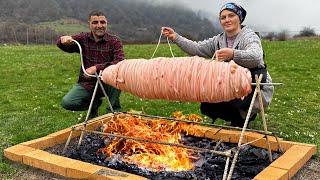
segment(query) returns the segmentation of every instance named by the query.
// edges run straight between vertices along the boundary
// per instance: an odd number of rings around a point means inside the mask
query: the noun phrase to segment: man
[[[69,53],[79,52],[79,48],[72,40],[78,41],[82,48],[84,68],[87,73],[91,75],[97,74],[110,65],[118,63],[124,59],[124,55],[122,43],[117,37],[112,35],[107,32],[107,19],[103,12],[94,11],[89,14],[89,27],[91,32],[82,33],[72,36],[63,36],[58,39],[57,46],[62,50]],[[75,111],[83,111],[88,109],[92,96],[97,79],[94,77],[90,77],[85,74],[81,67],[78,81],[68,93],[63,98],[61,104],[64,109]],[[120,101],[119,103],[120,90],[116,89],[109,85],[104,84],[104,88],[109,98],[114,111],[121,111]],[[98,116],[98,109],[102,102],[103,93],[99,85],[96,97],[93,104],[91,112],[89,117],[92,118]],[[107,108],[107,113],[111,111]]]
[[[187,39],[178,34],[170,27],[162,27],[162,33],[171,40],[175,42],[181,49],[191,55],[195,55],[207,58],[210,58],[215,55],[218,61],[228,61],[232,60],[239,65],[249,69],[251,72],[254,83],[255,81],[255,75],[263,74],[262,82],[271,83],[272,81],[263,58],[263,51],[260,39],[254,31],[242,24],[247,14],[246,10],[234,3],[226,3],[221,9],[219,15],[220,23],[224,31],[224,32],[207,40],[196,42]],[[228,102],[212,103],[202,102],[200,107],[201,113],[207,115],[214,121],[218,118],[231,122],[230,126],[243,127],[250,103],[253,96],[253,92],[242,100],[240,99],[236,99]],[[262,91],[264,107],[267,107],[271,102],[273,91],[273,86],[263,86]],[[258,100],[258,97],[255,101],[249,121],[253,121],[256,117],[257,113],[261,111]]]

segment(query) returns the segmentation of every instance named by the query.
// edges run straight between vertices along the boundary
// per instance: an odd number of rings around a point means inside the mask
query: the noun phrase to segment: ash
[[[94,164],[111,168],[146,177],[150,179],[190,179],[209,180],[222,179],[223,176],[226,158],[222,156],[219,156],[209,152],[195,152],[189,153],[193,160],[194,166],[193,170],[187,171],[173,172],[165,171],[155,172],[140,168],[134,164],[129,164],[121,160],[123,156],[118,154],[111,157],[107,157],[98,151],[101,148],[105,147],[108,142],[100,137],[102,136],[94,134],[86,134],[79,149],[76,148],[77,144],[79,140],[75,138],[71,141],[65,154],[62,154],[64,144],[54,146],[46,150],[48,152]],[[238,179],[247,180],[252,179],[270,164],[267,150],[253,147],[248,145],[241,150],[233,173],[232,179]],[[192,146],[201,148],[214,149],[217,143],[210,139],[204,138],[199,138],[192,136],[183,136],[182,141],[184,145]],[[236,144],[225,143],[221,143],[216,150],[221,151],[225,151],[237,146]],[[274,160],[278,158],[281,154],[277,153],[273,153],[272,155]],[[230,163],[232,162],[232,157]]]

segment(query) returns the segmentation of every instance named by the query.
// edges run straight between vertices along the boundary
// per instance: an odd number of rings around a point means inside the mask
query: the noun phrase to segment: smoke
[[[257,31],[264,33],[271,32],[275,32],[286,31],[292,34],[296,34],[305,27],[309,27],[315,30],[316,34],[320,34],[320,11],[317,10],[320,8],[320,0],[280,0],[268,0],[264,1],[250,0],[233,0],[232,2],[239,4],[245,8],[248,13],[244,24],[249,26]],[[179,4],[182,6],[188,7],[196,12],[203,11],[208,17],[208,18],[214,22],[218,20],[219,11],[222,5],[231,1],[223,0],[219,1],[213,0],[176,0],[174,4]],[[170,0],[155,0],[152,2],[157,2],[160,4],[170,5]]]

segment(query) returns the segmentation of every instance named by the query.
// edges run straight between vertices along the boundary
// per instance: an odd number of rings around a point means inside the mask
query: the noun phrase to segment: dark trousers
[[[209,117],[214,121],[218,118],[222,119],[226,121],[230,121],[232,123],[229,125],[239,127],[243,127],[245,120],[246,119],[242,117],[240,113],[240,110],[247,111],[250,105],[252,99],[253,93],[253,92],[250,94],[242,100],[238,99],[227,102],[213,103],[201,103],[200,107],[201,113]],[[256,117],[256,114],[253,114],[249,120],[249,121],[253,121]]]
[[[62,107],[68,110],[77,111],[83,111],[88,110],[92,96],[94,90],[90,91],[87,90],[79,84],[75,84],[71,90],[64,96],[61,103]],[[104,83],[104,88],[109,98],[111,104],[115,112],[116,111],[121,111],[120,101],[119,99],[121,91],[109,85],[105,84]],[[102,103],[102,99],[104,96],[100,87],[98,87],[98,90],[91,109],[90,118],[92,118],[98,116],[98,110],[100,106]],[[108,104],[107,106],[106,113],[112,112],[111,111]]]
[[[240,114],[240,110],[244,111],[248,111],[253,95],[254,91],[254,87],[253,86],[253,91],[247,96],[242,100],[240,99],[236,99],[228,102],[212,103],[201,103],[200,108],[202,114],[206,115],[212,119],[213,121],[217,119],[218,118],[222,119],[226,121],[231,121],[231,126],[242,127],[243,127],[245,120]],[[266,67],[262,68],[254,68],[250,69],[250,70],[252,77],[252,82],[256,82],[255,77],[257,75],[263,74],[262,81],[260,82],[265,83],[267,78],[267,74],[266,65],[263,65]],[[254,120],[256,118],[257,114],[251,114],[251,119],[250,117],[249,122]],[[260,87],[263,89],[263,86]]]

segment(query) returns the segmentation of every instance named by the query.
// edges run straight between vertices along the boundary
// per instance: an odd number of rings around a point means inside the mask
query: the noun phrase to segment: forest
[[[219,27],[214,27],[213,23],[202,16],[200,12],[195,12],[183,6],[173,5],[156,5],[150,1],[136,0],[137,1],[125,0],[93,0],[89,1],[85,0],[16,0],[14,1],[0,0],[0,43],[34,43],[53,42],[57,36],[70,32],[61,30],[57,30],[55,25],[47,26],[39,26],[39,24],[48,24],[62,20],[61,26],[67,26],[68,22],[77,23],[83,27],[87,27],[88,17],[89,12],[93,10],[99,10],[105,13],[107,17],[109,31],[119,36],[124,41],[130,43],[148,43],[157,41],[160,34],[160,29],[163,25],[172,27],[180,34],[194,40],[200,40],[211,37],[220,32]],[[83,30],[89,31],[87,28],[79,28],[79,32]]]

